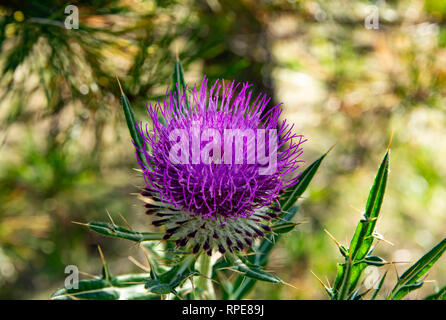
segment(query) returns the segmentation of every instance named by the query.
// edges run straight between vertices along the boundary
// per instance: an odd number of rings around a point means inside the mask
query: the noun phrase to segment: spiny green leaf
[[[353,265],[351,269],[350,275],[349,282],[347,282],[349,285],[349,289],[348,294],[350,294],[356,287],[358,283],[362,273],[368,265],[369,264],[365,262],[361,262]]]
[[[396,300],[400,300],[405,296],[412,291],[413,291],[422,287],[424,283],[423,281],[416,281],[411,284],[404,285],[400,286],[400,287],[395,295],[390,299]]]
[[[271,226],[272,231],[275,233],[282,234],[290,232],[298,225],[299,225],[299,223],[285,222],[281,223],[278,223]]]
[[[151,292],[156,294],[163,295],[171,293],[176,293],[175,289],[169,284],[167,283],[162,283],[160,280],[156,279],[147,279],[145,285],[145,289],[146,289]]]
[[[356,290],[350,295],[349,300],[360,300],[362,297],[364,295],[359,293],[359,289]]]
[[[364,217],[358,225],[350,245],[350,256],[353,262],[362,260],[369,252],[374,239],[373,235],[375,227],[380,211],[384,196],[389,170],[389,161],[390,151],[387,151],[382,161],[369,194],[368,200],[366,206]]]
[[[281,279],[274,275],[267,272],[263,270],[259,267],[248,267],[245,265],[236,265],[231,268],[237,270],[243,273],[244,276],[257,280],[258,280],[275,283],[282,283]]]
[[[278,283],[282,283],[282,280],[276,276],[265,271],[261,269],[261,266],[250,263],[249,260],[241,256],[236,257],[232,255],[227,255],[226,257],[230,263],[230,268],[238,271],[243,273],[244,276],[254,279],[269,282]]]
[[[410,291],[417,289],[423,285],[423,281],[419,279],[421,279],[431,268],[435,263],[442,255],[446,249],[446,237],[423,256],[414,264],[409,268],[398,278],[398,282],[392,290],[388,297],[390,299],[399,300],[406,296]]]
[[[123,109],[130,135],[137,149],[138,158],[146,165],[147,165],[146,159],[144,155],[141,150],[144,150],[145,146],[144,140],[139,133],[137,129],[138,124],[137,122],[129,101],[123,90],[118,79],[118,82],[121,93],[121,100]]]
[[[344,300],[353,293],[363,271],[367,265],[381,265],[385,264],[384,260],[378,257],[373,256],[369,256],[374,239],[374,232],[377,219],[379,215],[384,196],[386,186],[388,177],[390,150],[387,150],[381,163],[370,191],[363,219],[360,220],[350,244],[348,251],[349,255],[345,257],[345,262],[339,269],[333,289],[335,299]]]
[[[149,276],[148,274],[127,274],[114,277],[115,276],[110,277],[107,281],[104,277],[100,278],[88,280],[83,280],[78,282],[78,288],[70,288],[72,289],[63,288],[56,291],[51,297],[51,299],[58,300],[71,300],[75,299],[98,300],[110,300],[125,299],[129,300],[138,299],[159,299],[159,295],[153,295],[144,288],[144,283]]]
[[[384,282],[387,275],[387,270],[382,277],[379,283],[377,288],[375,290],[371,298],[371,300],[375,300],[382,287]]]
[[[200,273],[194,269],[195,260],[195,256],[188,256],[182,261],[174,266],[169,270],[161,274],[157,274],[151,271],[151,278],[146,280],[145,287],[148,290],[153,293],[160,294],[176,293],[175,289],[180,285],[188,278],[192,276],[199,275]]]
[[[180,109],[182,104],[182,98],[184,94],[184,96],[187,109],[190,110],[189,102],[187,97],[186,86],[184,75],[184,72],[180,61],[177,57],[175,64],[173,76],[173,86],[172,90],[175,90],[177,95],[177,102],[176,100],[178,111],[184,111]]]
[[[163,233],[136,232],[113,224],[101,222],[89,222],[86,226],[90,229],[94,231],[103,235],[113,237],[125,239],[137,242],[157,240],[161,240],[163,236]]]
[[[335,300],[337,296],[337,292],[335,292],[335,290],[339,290],[345,277],[344,275],[345,271],[345,264],[337,264],[337,273],[335,281],[333,287],[333,291],[334,295],[333,297]]]
[[[368,264],[366,265],[377,266],[382,266],[386,264],[386,261],[382,258],[378,256],[368,256],[362,261]]]

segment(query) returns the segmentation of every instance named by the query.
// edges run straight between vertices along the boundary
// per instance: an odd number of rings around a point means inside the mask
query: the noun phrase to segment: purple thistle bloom
[[[153,125],[152,132],[141,124],[138,130],[145,143],[145,149],[141,151],[145,159],[138,158],[146,183],[146,189],[140,194],[146,203],[147,213],[159,217],[153,224],[166,227],[165,239],[175,238],[177,246],[190,248],[194,253],[204,250],[210,255],[215,247],[221,252],[240,250],[252,246],[254,238],[265,237],[264,232],[272,232],[268,222],[278,216],[274,211],[280,211],[278,198],[282,191],[298,182],[296,171],[302,161],[298,158],[302,153],[301,144],[306,141],[303,136],[291,133],[292,127],[284,121],[280,125],[279,120],[282,111],[280,103],[266,111],[270,98],[260,93],[255,99],[248,83],[216,81],[208,91],[208,81],[205,76],[198,91],[195,87],[189,95],[177,96],[175,90],[167,92],[163,104],[148,105],[148,112]],[[174,149],[180,145],[180,150]]]

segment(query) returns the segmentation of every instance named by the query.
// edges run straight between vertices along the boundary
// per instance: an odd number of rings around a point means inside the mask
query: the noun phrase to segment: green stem
[[[204,276],[198,277],[197,282],[197,287],[204,291],[204,296],[208,298],[208,299],[215,300],[216,298],[211,278],[212,277],[211,258],[205,254],[202,254],[200,258],[199,265],[199,272]]]
[[[338,297],[338,300],[345,300],[346,297],[348,293],[349,287],[352,264],[352,263],[349,257],[346,260],[346,269],[344,273],[344,276],[342,280],[342,283]]]

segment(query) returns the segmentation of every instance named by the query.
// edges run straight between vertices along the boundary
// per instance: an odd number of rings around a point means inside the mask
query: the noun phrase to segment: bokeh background
[[[338,250],[325,233],[325,228],[341,242],[347,244],[361,215],[376,171],[393,130],[391,174],[377,231],[391,243],[380,242],[376,250],[389,261],[402,262],[414,261],[446,235],[446,2],[442,0],[359,1],[347,0],[329,1],[231,0],[172,1],[115,0],[70,1],[49,0],[21,1],[0,1],[0,299],[47,299],[54,290],[63,286],[66,265],[77,265],[81,271],[98,275],[101,264],[97,250],[99,243],[114,273],[140,271],[126,258],[137,250],[124,241],[101,237],[72,222],[107,221],[106,209],[117,222],[121,213],[138,231],[151,230],[150,223],[134,194],[143,181],[134,169],[137,165],[119,101],[119,90],[115,76],[119,77],[139,119],[145,119],[145,104],[160,98],[171,83],[175,52],[179,53],[189,85],[195,83],[205,74],[212,79],[221,78],[253,82],[255,90],[267,92],[276,103],[284,102],[284,116],[295,124],[295,131],[309,138],[304,147],[304,158],[308,164],[337,143],[323,164],[302,200],[297,220],[307,222],[284,237],[273,253],[268,268],[294,287],[259,283],[249,298],[278,299],[326,299],[326,294],[310,271],[333,284],[337,263],[342,261]],[[444,257],[433,269],[426,285],[409,298],[419,298],[446,284],[446,261]],[[63,24],[67,16],[63,10],[68,3],[79,7],[79,29],[67,30]],[[379,13],[379,29],[367,29],[363,21],[373,12]],[[402,263],[391,267],[389,279],[408,266]]]

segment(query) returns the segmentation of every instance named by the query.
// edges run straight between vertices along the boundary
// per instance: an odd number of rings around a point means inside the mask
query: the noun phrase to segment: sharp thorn
[[[325,284],[311,269],[310,271],[316,278],[325,289],[329,289],[329,286],[328,288],[326,284],[325,286]]]
[[[334,237],[334,236],[329,233],[328,230],[324,229],[324,230],[326,233],[330,238],[336,245],[339,248],[343,247],[342,246]]]

